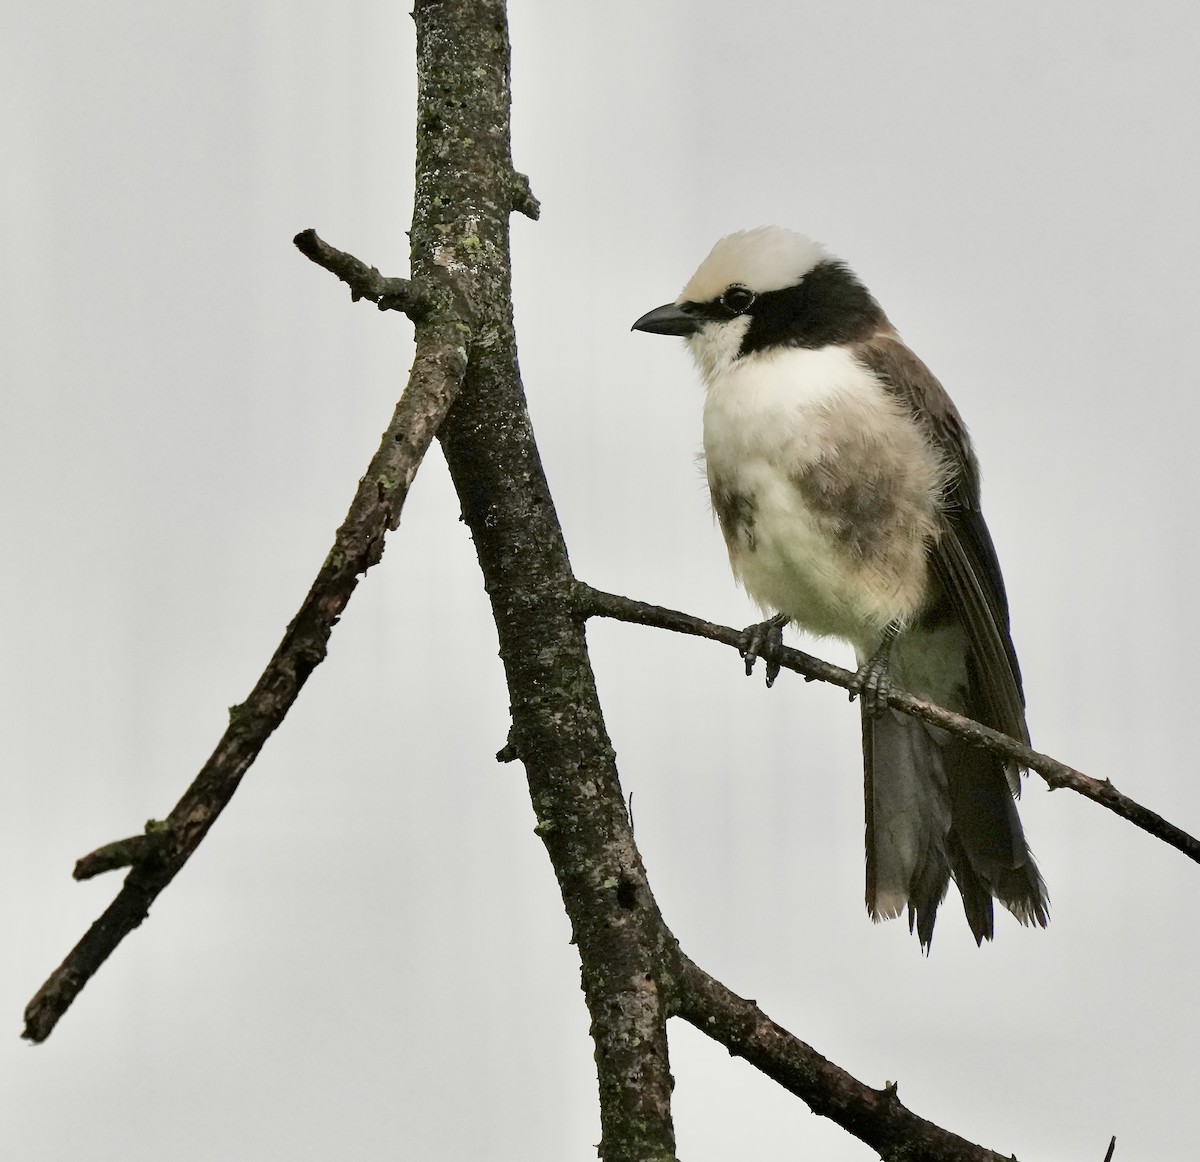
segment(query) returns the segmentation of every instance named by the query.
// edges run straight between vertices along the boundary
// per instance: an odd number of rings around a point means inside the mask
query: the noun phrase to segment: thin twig
[[[1041,775],[1051,789],[1067,788],[1095,802],[1200,863],[1200,840],[1118,791],[1109,780],[1098,780],[980,723],[893,688],[887,697],[889,705],[1002,755]],[[681,612],[607,593],[581,583],[577,585],[576,609],[582,617],[597,616],[664,629],[721,642],[736,649],[744,644],[744,631],[706,621]],[[778,654],[779,665],[802,675],[807,680],[819,680],[850,690],[854,674],[796,649],[781,647]]]
[[[418,326],[416,356],[408,385],[355,496],[331,550],[282,641],[246,702],[231,708],[229,725],[215,750],[163,824],[153,829],[154,843],[108,845],[80,861],[86,873],[133,864],[118,895],[25,1008],[25,1039],[43,1042],[79,992],[119,944],[145,917],[151,904],[186,863],[235,792],[246,771],[289,710],[312,670],[323,660],[329,637],[364,572],[381,558],[386,531],[395,528],[416,470],[459,390],[466,365],[464,324],[452,320]]]

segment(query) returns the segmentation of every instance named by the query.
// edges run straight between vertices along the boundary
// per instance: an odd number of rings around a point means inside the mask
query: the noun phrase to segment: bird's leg
[[[749,677],[758,658],[762,657],[766,663],[766,684],[768,688],[772,686],[781,669],[778,657],[778,651],[782,645],[782,629],[791,620],[786,614],[777,614],[768,620],[748,626],[743,632],[743,644],[738,649],[745,662],[745,674]]]
[[[891,649],[900,629],[893,624],[886,628],[880,645],[873,655],[858,669],[850,688],[851,701],[857,696],[861,697],[864,712],[868,718],[878,718],[887,707],[889,694],[892,687],[889,667]]]

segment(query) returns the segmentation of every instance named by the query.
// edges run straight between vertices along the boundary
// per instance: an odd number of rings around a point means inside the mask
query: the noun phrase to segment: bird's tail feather
[[[879,717],[863,719],[866,800],[867,908],[875,921],[897,916],[905,909],[924,949],[930,946],[937,912],[952,877],[961,893],[968,922],[978,943],[993,936],[993,898],[998,899],[1024,924],[1047,924],[1048,908],[1044,884],[1026,845],[1003,761],[989,752],[964,743],[932,726],[888,708]]]

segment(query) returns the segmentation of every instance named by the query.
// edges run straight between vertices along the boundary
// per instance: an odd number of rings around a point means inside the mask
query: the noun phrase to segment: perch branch
[[[998,731],[894,688],[887,699],[889,705],[1002,755],[1039,774],[1051,789],[1067,788],[1095,802],[1200,863],[1200,840],[1118,791],[1109,780],[1095,779]],[[580,583],[576,590],[576,608],[582,617],[598,616],[705,638],[738,648],[744,643],[744,631],[708,622],[691,615],[601,591]],[[807,681],[818,680],[849,689],[855,676],[849,671],[787,646],[779,650],[779,665],[803,676]]]
[[[75,869],[78,878],[121,866],[133,866],[118,895],[39,990],[26,1008],[24,1037],[37,1043],[45,1040],[78,993],[120,943],[145,917],[151,904],[186,863],[235,792],[246,771],[289,710],[312,670],[324,659],[329,637],[364,572],[381,559],[386,531],[396,528],[409,487],[422,459],[460,387],[465,364],[463,324],[451,321],[418,326],[416,355],[410,378],[328,555],[293,621],[248,699],[230,710],[230,722],[218,745],[166,820],[145,836],[108,845],[84,857]]]

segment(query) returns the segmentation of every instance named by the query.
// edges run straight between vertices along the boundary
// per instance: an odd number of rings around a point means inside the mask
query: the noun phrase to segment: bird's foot
[[[889,662],[891,642],[889,638],[859,669],[852,680],[850,688],[851,701],[857,696],[861,698],[864,714],[870,718],[878,718],[887,707],[892,687]]]
[[[747,627],[743,632],[743,643],[738,649],[745,662],[745,674],[749,677],[752,673],[756,661],[762,656],[766,664],[766,684],[768,688],[772,686],[781,669],[778,652],[782,645],[782,630],[790,619],[785,614],[778,614],[767,620]]]

